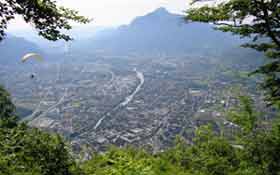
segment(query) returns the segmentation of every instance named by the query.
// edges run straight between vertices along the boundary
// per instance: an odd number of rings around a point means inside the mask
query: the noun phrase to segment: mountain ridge
[[[190,22],[184,19],[184,15],[175,14],[171,13],[164,8],[160,8],[143,16],[137,17],[129,24],[118,27],[118,28],[107,31],[89,39],[73,43],[73,49],[76,51],[81,51],[85,53],[90,52],[100,52],[114,55],[133,55],[133,54],[145,56],[155,56],[159,55],[174,56],[184,56],[192,54],[196,54],[206,56],[212,55],[213,56],[218,56],[223,55],[227,52],[236,52],[236,49],[246,54],[251,54],[256,52],[245,49],[239,48],[239,45],[245,42],[239,38],[226,33],[219,32],[213,29],[213,25],[204,23]]]

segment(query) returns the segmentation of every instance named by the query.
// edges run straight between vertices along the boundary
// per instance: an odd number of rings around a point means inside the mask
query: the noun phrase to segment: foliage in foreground
[[[15,108],[15,107],[11,100],[10,95],[0,84],[0,128],[3,127],[12,127],[16,125]]]
[[[0,87],[0,157],[0,175],[64,175],[81,174],[69,151],[67,146],[60,136],[47,133],[36,129],[30,128],[25,124],[17,124],[17,118],[15,115],[15,108],[11,101],[8,93],[4,89]]]
[[[74,161],[71,157],[67,148],[64,141],[59,136],[53,135],[40,131],[37,129],[32,129],[23,124],[11,129],[0,129],[0,174],[7,175],[23,174],[46,175],[67,175],[76,174],[78,170]]]
[[[271,131],[264,133],[260,131],[253,134],[244,135],[240,141],[239,145],[232,143],[225,138],[224,137],[215,135],[207,126],[200,128],[197,132],[194,145],[190,146],[185,144],[184,141],[179,141],[173,149],[154,155],[148,153],[142,150],[130,148],[122,149],[113,148],[104,154],[96,154],[93,159],[83,164],[83,168],[86,174],[91,175],[156,175],[171,175],[176,174],[181,175],[191,175],[189,174],[199,175],[276,175],[280,173],[280,160],[279,156],[280,146],[280,122],[274,125]]]
[[[61,32],[63,28],[65,30],[69,30],[73,27],[70,25],[70,21],[81,23],[87,23],[91,20],[79,15],[77,11],[63,7],[57,6],[56,1],[50,0],[0,0],[0,42],[4,38],[5,32],[11,20],[15,19],[16,16],[21,16],[24,21],[30,24],[37,30],[39,35],[49,40],[55,41],[61,39],[68,41],[71,37]]]

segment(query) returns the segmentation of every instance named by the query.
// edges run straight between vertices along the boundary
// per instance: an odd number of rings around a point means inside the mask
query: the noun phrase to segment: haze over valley
[[[69,43],[61,42],[56,44],[20,34],[10,34],[0,45],[1,58],[0,63],[0,80],[12,95],[22,119],[32,126],[64,135],[79,150],[81,145],[86,144],[99,151],[105,150],[108,145],[126,146],[130,144],[140,146],[150,146],[155,151],[159,151],[171,146],[176,136],[181,135],[186,141],[191,142],[196,128],[204,124],[212,123],[216,130],[223,128],[230,130],[235,128],[235,125],[227,120],[225,111],[237,104],[237,96],[242,94],[251,96],[257,102],[257,106],[262,107],[262,95],[256,91],[256,84],[258,78],[248,78],[247,74],[257,68],[263,61],[263,55],[252,50],[242,48],[238,46],[246,41],[234,36],[214,30],[211,24],[194,23],[183,19],[181,15],[171,13],[164,8],[159,8],[153,12],[136,18],[130,24],[112,28],[82,29],[82,37]],[[32,61],[25,64],[20,62],[20,58],[27,52],[40,53],[44,58],[43,62]],[[30,74],[35,74],[35,78],[31,79]]]

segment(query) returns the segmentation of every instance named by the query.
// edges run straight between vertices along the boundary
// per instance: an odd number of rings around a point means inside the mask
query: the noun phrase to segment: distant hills
[[[27,28],[28,29],[10,31],[12,34],[18,37],[21,37],[28,41],[35,43],[41,50],[50,54],[61,54],[65,52],[65,49],[66,45],[71,45],[71,43],[66,44],[66,42],[62,40],[56,41],[49,41],[45,39],[38,35],[37,31],[33,29]],[[100,26],[96,26],[92,24],[88,24],[84,25],[78,26],[73,26],[73,29],[69,31],[65,31],[63,32],[69,35],[75,39],[75,41],[84,40],[88,38],[94,37],[98,32],[107,29],[107,28]],[[28,35],[25,34],[28,33]]]
[[[156,56],[162,55],[169,56],[182,56],[186,55],[215,56],[231,55],[235,57],[241,55],[253,55],[257,53],[247,49],[241,49],[239,46],[243,41],[237,37],[235,37],[228,33],[224,33],[213,29],[213,25],[207,24],[187,22],[184,18],[184,16],[170,13],[164,8],[160,8],[144,16],[135,18],[129,25],[122,26],[116,29],[108,30],[99,33],[93,37],[83,41],[75,42],[73,48],[75,51],[92,52],[97,52],[109,54],[126,55],[131,55]]]

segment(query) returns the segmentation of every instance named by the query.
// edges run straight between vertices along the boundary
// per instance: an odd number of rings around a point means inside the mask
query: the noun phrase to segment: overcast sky
[[[171,12],[176,13],[182,13],[188,6],[189,0],[56,0],[61,5],[78,10],[81,14],[89,17],[94,19],[91,25],[102,26],[116,26],[124,24],[128,24],[131,20],[137,16],[141,16],[146,14],[160,7],[164,7]],[[9,30],[17,30],[21,28],[27,28],[27,25],[21,20],[18,18],[9,26]]]

